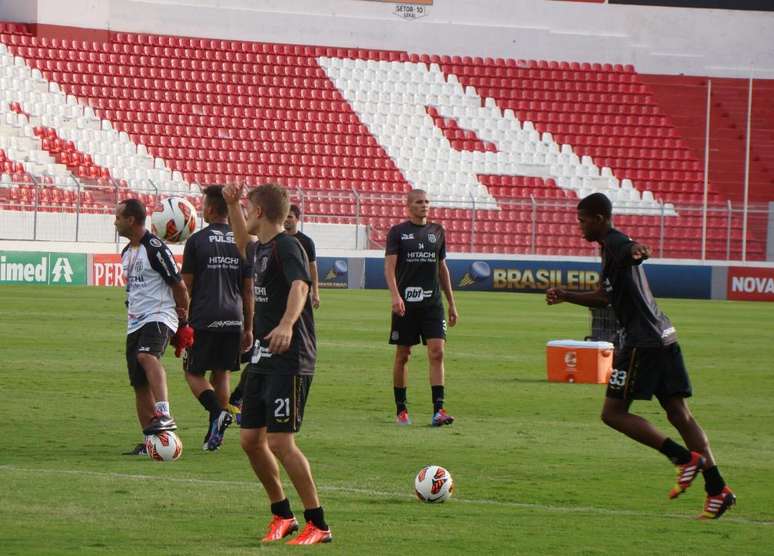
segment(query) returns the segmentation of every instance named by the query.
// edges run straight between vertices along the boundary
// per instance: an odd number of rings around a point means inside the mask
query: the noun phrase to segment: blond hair
[[[273,223],[282,223],[286,219],[289,209],[290,204],[287,190],[283,187],[275,183],[267,183],[256,187],[249,192],[247,197],[251,203],[261,208],[267,219]]]

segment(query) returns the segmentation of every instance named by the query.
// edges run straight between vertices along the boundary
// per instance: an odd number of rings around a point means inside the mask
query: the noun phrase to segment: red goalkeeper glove
[[[184,324],[179,326],[177,331],[173,337],[171,342],[175,349],[175,356],[179,358],[183,350],[192,347],[194,343],[194,330],[189,324]]]

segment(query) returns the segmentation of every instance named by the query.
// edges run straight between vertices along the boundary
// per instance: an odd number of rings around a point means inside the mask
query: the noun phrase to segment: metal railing
[[[454,252],[485,252],[511,254],[593,256],[598,253],[597,247],[582,240],[576,222],[576,200],[530,197],[515,199],[498,199],[496,207],[476,205],[475,199],[432,199],[431,220],[440,222],[446,227],[448,250]],[[613,216],[615,225],[651,248],[657,257],[726,260],[763,260],[766,256],[766,239],[769,222],[769,210],[766,204],[748,204],[746,211],[747,231],[745,236],[745,208],[729,201],[724,204],[702,204],[680,203],[675,206],[677,217],[664,210],[664,205],[655,204],[648,210],[635,213],[624,208]],[[74,181],[57,187],[33,182],[0,189],[0,239],[117,242],[111,221],[117,201],[129,197],[138,197],[150,208],[164,196],[151,183],[145,191],[128,190],[113,182],[108,186],[85,186]],[[357,244],[358,248],[382,249],[390,226],[405,219],[404,194],[370,193],[353,190],[314,190],[290,188],[291,200],[300,206],[303,216],[302,222],[346,224],[367,228],[366,245]],[[186,195],[199,207],[199,194]]]

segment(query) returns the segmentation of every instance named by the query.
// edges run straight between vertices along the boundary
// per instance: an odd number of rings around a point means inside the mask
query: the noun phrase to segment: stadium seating
[[[449,228],[450,250],[555,254],[594,254],[594,250],[578,238],[573,207],[579,197],[601,190],[613,199],[622,226],[658,245],[658,255],[696,258],[700,253],[701,215],[686,207],[703,200],[703,170],[692,148],[659,105],[645,80],[630,66],[410,54],[404,52],[278,44],[113,32],[108,42],[61,39],[34,35],[23,25],[5,23],[0,30],[0,168],[0,203],[6,208],[25,209],[32,199],[39,206],[111,210],[117,194],[133,194],[152,202],[153,193],[195,194],[204,184],[273,180],[304,192],[306,217],[323,222],[355,222],[358,209],[361,223],[370,224],[372,246],[381,245],[387,228],[403,215],[399,198],[412,187],[427,188],[437,207],[434,215]],[[731,257],[739,257],[740,221],[722,212],[710,214],[710,230],[732,229]],[[764,244],[758,229],[748,235],[748,259],[763,258]],[[710,238],[708,256],[726,259],[726,235]],[[726,197],[712,187],[709,198],[710,206],[722,207]]]

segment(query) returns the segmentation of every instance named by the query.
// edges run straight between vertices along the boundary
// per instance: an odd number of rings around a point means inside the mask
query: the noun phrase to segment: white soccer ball
[[[174,243],[183,242],[196,231],[196,209],[188,200],[182,197],[170,197],[161,201],[160,206],[151,214],[152,232],[165,242]]]
[[[450,498],[454,489],[454,484],[451,474],[444,468],[440,466],[430,465],[420,470],[415,479],[415,491],[417,498],[421,501],[429,503],[442,503]]]
[[[163,431],[156,434],[146,436],[145,445],[148,456],[155,461],[172,461],[176,460],[181,456],[183,449],[183,445],[180,439],[171,431]]]

